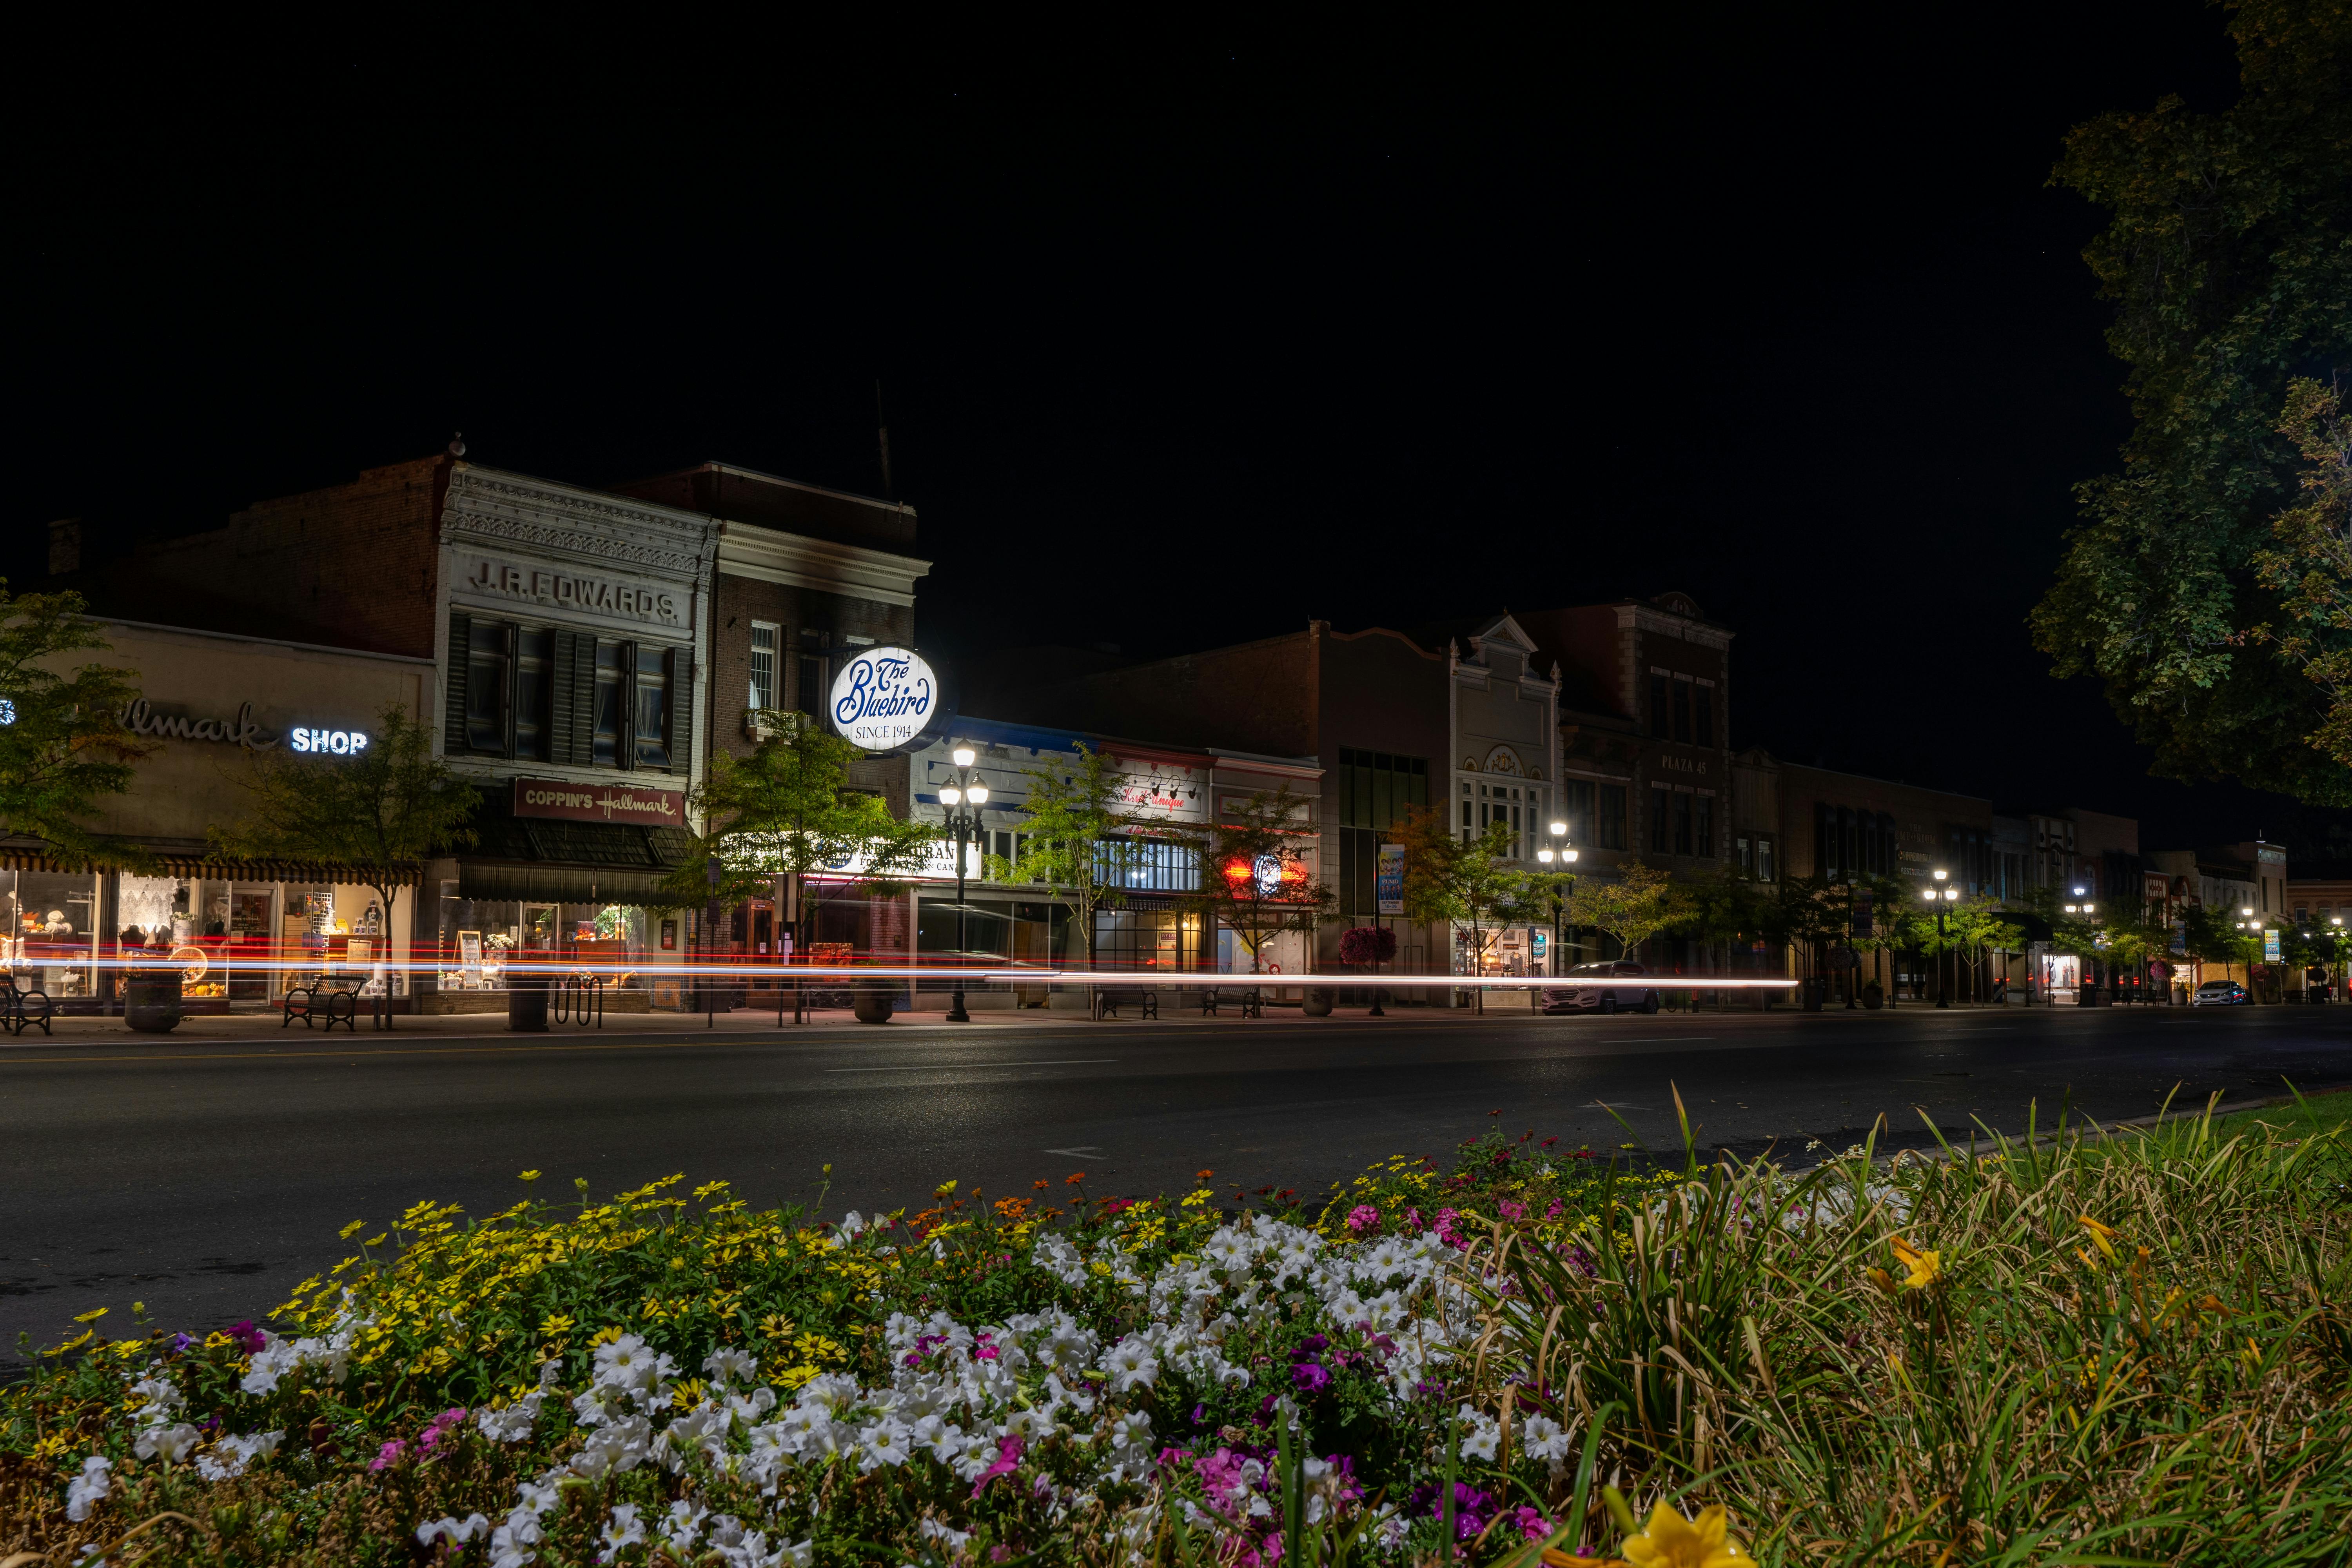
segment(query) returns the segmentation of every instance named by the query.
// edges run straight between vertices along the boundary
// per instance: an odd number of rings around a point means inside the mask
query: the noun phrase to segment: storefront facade
[[[710,518],[645,500],[459,463],[450,470],[439,513],[435,721],[440,752],[451,769],[483,791],[473,844],[428,865],[415,938],[433,967],[420,977],[431,1012],[502,1009],[514,963],[573,965],[608,977],[608,1005],[629,1010],[682,995],[654,972],[692,951],[691,914],[663,911],[662,880],[687,857],[688,793],[700,776],[705,744],[697,676],[707,626],[715,525]]]
[[[206,831],[237,822],[249,808],[243,784],[264,760],[285,754],[299,767],[334,769],[373,741],[387,705],[416,713],[430,704],[433,669],[428,660],[138,623],[98,622],[108,648],[75,658],[133,669],[142,695],[123,716],[127,726],[156,745],[137,765],[130,792],[104,798],[89,826],[137,847],[143,864],[89,867],[61,861],[45,846],[26,842],[0,845],[0,904],[8,930],[0,956],[21,987],[42,990],[63,1012],[102,1011],[112,1005],[122,963],[167,952],[183,968],[184,1005],[195,1012],[274,1006],[289,987],[332,978],[365,990],[405,996],[414,867],[372,874],[395,885],[395,908],[347,868],[221,857],[211,848]]]

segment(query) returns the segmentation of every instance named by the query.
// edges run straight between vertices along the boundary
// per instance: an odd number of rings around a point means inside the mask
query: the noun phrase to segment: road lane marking
[[[1043,1152],[1082,1159],[1097,1160],[1107,1157],[1101,1150],[1095,1146],[1078,1146],[1066,1148],[1045,1149]]]
[[[1066,1058],[1048,1060],[1026,1060],[1005,1062],[961,1061],[824,1069],[828,1074],[930,1070],[951,1068],[1017,1068],[1058,1065],[1097,1065],[1114,1063],[1118,1058]]]

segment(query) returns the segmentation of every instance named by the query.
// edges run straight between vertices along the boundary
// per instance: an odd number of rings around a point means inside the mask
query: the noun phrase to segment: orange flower
[[[1899,1237],[1892,1238],[1891,1245],[1896,1262],[1907,1271],[1907,1278],[1902,1282],[1908,1289],[1924,1289],[1940,1274],[1940,1253],[1934,1251],[1918,1251]]]

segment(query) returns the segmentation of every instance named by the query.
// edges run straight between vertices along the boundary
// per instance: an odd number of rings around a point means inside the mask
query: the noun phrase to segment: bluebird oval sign
[[[913,650],[895,646],[860,649],[844,664],[833,683],[830,700],[830,720],[840,736],[870,752],[887,752],[908,744],[922,733],[933,712],[939,689],[930,665]]]

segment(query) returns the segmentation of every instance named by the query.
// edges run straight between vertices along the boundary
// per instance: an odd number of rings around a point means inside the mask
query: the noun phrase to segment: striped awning
[[[149,852],[151,862],[160,874],[182,879],[235,881],[305,883],[316,885],[360,885],[415,886],[421,878],[421,867],[415,863],[382,868],[366,866],[304,859],[240,858],[161,850]],[[0,844],[0,869],[81,875],[124,868],[117,862],[58,856],[49,845],[22,843]]]

